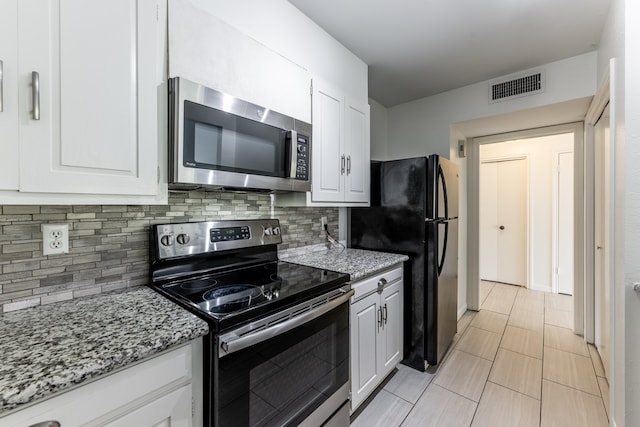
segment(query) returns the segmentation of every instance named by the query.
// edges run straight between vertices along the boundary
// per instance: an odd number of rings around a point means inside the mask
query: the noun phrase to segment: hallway
[[[461,426],[550,426],[603,427],[608,425],[608,386],[599,357],[594,347],[586,344],[572,332],[572,297],[533,291],[519,287],[490,282],[480,282],[481,312],[467,311],[458,323],[458,332],[444,361],[435,373],[422,373],[402,365],[373,397],[371,402],[352,421],[351,426]]]

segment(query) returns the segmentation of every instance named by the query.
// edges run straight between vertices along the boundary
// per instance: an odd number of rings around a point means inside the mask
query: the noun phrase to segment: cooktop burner
[[[212,313],[218,313],[225,314],[241,310],[251,305],[252,300],[263,295],[261,288],[257,286],[241,284],[242,285],[230,285],[218,287],[205,292],[203,296],[206,306],[206,310]]]

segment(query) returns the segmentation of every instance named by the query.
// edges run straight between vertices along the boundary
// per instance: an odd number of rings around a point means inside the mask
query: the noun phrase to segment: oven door
[[[213,402],[211,415],[215,426],[272,426],[321,425],[348,402],[349,360],[349,298],[354,291],[340,291],[337,297],[328,299],[320,306],[316,300],[298,306],[259,322],[217,337],[214,341],[216,356],[212,361],[216,366],[211,374]],[[348,411],[340,411],[347,414],[343,424],[348,426]],[[258,331],[248,330],[253,325]]]

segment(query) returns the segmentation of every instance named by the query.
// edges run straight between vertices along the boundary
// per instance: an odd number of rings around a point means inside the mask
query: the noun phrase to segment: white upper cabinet
[[[0,115],[0,129],[3,136],[0,190],[19,190],[19,195],[3,193],[0,197],[4,202],[47,202],[47,194],[72,195],[69,201],[87,201],[77,195],[94,195],[93,201],[117,201],[113,196],[130,197],[121,201],[135,202],[137,196],[158,196],[159,146],[166,136],[166,65],[166,0],[116,0],[88,2],[84,0],[3,0],[0,6],[0,58],[3,62],[4,111]],[[31,193],[43,194],[41,201]]]
[[[358,103],[357,101],[347,98],[345,109],[346,118],[345,123],[345,144],[346,164],[345,187],[345,202],[370,203],[370,109],[368,104],[364,103]]]
[[[312,169],[312,201],[320,202],[344,201],[344,180],[346,169],[346,162],[344,137],[345,121],[344,107],[345,103],[343,93],[327,84],[321,83],[316,79],[314,83],[313,104]]]
[[[366,206],[370,201],[370,120],[369,105],[364,102],[359,103],[346,96],[343,91],[319,79],[314,79],[313,90],[313,104],[312,173],[312,190],[309,204],[332,204],[338,206]]]
[[[18,94],[17,77],[18,47],[16,42],[18,38],[17,15],[18,0],[7,1],[3,0],[0,3],[0,190],[18,190],[19,135],[18,127]]]
[[[169,4],[169,73],[171,77],[183,77],[222,92],[309,123],[311,119],[311,79],[306,69],[238,30],[189,0],[171,0]],[[273,19],[265,18],[273,25],[278,25]],[[286,31],[286,25],[282,25],[282,30]]]

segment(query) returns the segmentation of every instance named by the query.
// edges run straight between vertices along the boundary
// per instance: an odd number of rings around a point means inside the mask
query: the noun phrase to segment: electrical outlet
[[[43,255],[49,255],[67,253],[69,252],[69,231],[68,224],[42,224],[43,244]]]
[[[328,217],[324,216],[320,218],[321,224],[321,230],[324,231],[326,226],[327,226],[327,218]]]

